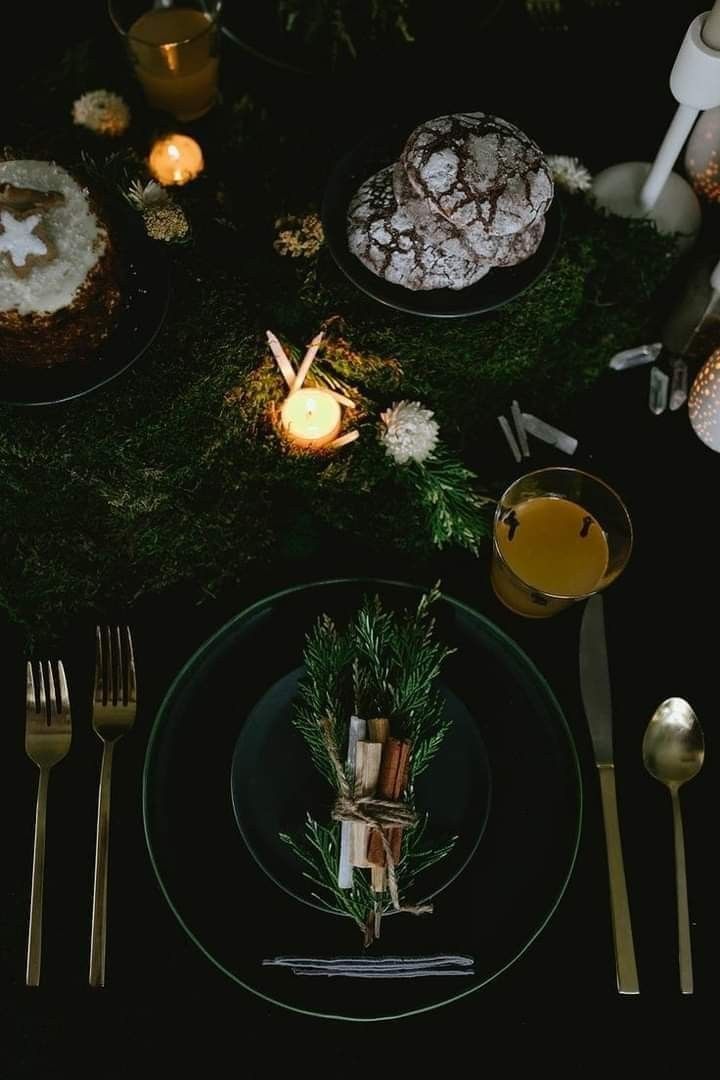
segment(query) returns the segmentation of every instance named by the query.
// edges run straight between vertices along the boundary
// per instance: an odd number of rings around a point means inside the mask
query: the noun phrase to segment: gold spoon
[[[679,787],[695,776],[701,768],[704,760],[704,736],[698,719],[688,702],[678,697],[672,697],[661,703],[655,711],[645,732],[642,749],[644,765],[650,774],[669,788],[672,800],[674,835],[680,976],[682,994],[693,994],[693,981],[683,829],[679,798]]]

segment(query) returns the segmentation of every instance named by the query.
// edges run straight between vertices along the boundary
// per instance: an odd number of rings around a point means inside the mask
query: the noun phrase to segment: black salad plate
[[[151,860],[167,903],[190,939],[225,976],[265,999],[302,1013],[353,1020],[385,1019],[430,1010],[481,988],[521,957],[550,919],[567,885],[578,847],[582,801],[578,763],[571,735],[551,689],[519,647],[484,616],[444,595],[436,604],[436,635],[456,650],[445,662],[440,687],[454,724],[417,792],[440,832],[457,831],[457,851],[421,884],[410,900],[433,895],[433,915],[392,914],[383,919],[381,938],[370,948],[370,955],[421,956],[442,953],[472,956],[473,974],[443,978],[374,979],[371,994],[364,979],[305,977],[262,962],[280,956],[342,956],[362,953],[360,932],[350,918],[322,911],[277,832],[301,828],[305,812],[328,813],[331,799],[307,762],[308,750],[290,724],[306,635],[322,613],[344,624],[368,594],[378,594],[387,608],[414,609],[422,593],[416,586],[373,579],[347,579],[305,585],[270,596],[237,615],[203,645],[174,680],[156,716],[147,749],[143,783],[144,823]]]
[[[524,292],[546,271],[556,252],[561,233],[562,212],[558,199],[554,197],[546,216],[546,227],[542,242],[535,254],[523,262],[512,267],[494,268],[475,284],[459,290],[443,289],[414,291],[387,281],[371,271],[347,248],[347,213],[350,202],[362,183],[381,169],[396,161],[412,128],[397,124],[367,137],[342,158],[334,168],[327,184],[322,205],[322,221],[329,250],[341,271],[360,291],[389,307],[412,314],[429,317],[448,318],[476,315],[499,308]]]
[[[318,821],[327,821],[330,789],[315,768],[299,733],[292,723],[299,682],[304,671],[301,667],[278,679],[258,701],[242,726],[233,757],[231,787],[233,806],[240,831],[259,865],[292,896],[319,907],[318,892],[303,873],[304,867],[280,834],[302,836],[308,811]],[[424,902],[431,899],[460,873],[474,853],[484,831],[490,807],[491,779],[479,724],[449,687],[441,687],[447,717],[452,723],[436,757],[414,783],[417,811],[429,814],[425,835],[428,844],[438,848],[453,837],[457,838],[450,853],[418,877],[417,901]],[[270,768],[274,777],[273,783],[264,782]]]
[[[0,362],[0,402],[17,406],[37,406],[58,405],[81,397],[102,387],[123,373],[140,358],[155,338],[167,314],[170,292],[170,267],[166,254],[159,242],[150,240],[136,221],[129,219],[119,239],[119,253],[122,297],[119,316],[110,334],[92,355],[81,362],[58,363],[48,368],[29,368]],[[53,343],[51,339],[47,343],[48,356],[52,354]]]

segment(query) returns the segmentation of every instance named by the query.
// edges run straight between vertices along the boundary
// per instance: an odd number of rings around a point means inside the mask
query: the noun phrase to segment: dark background
[[[616,995],[599,799],[576,676],[579,609],[547,622],[527,623],[504,611],[490,593],[484,562],[449,553],[427,566],[409,568],[396,556],[370,561],[350,545],[328,560],[278,567],[256,581],[256,595],[288,582],[361,572],[430,582],[441,576],[444,590],[478,607],[514,636],[551,681],[576,736],[586,787],[586,811],[580,852],[572,881],[550,925],[516,966],[467,1000],[419,1018],[363,1027],[294,1016],[253,998],[214,970],[176,924],[155,882],[145,849],[139,803],[144,746],[156,707],[177,669],[203,640],[252,597],[231,593],[199,609],[172,595],[141,601],[134,614],[142,704],[135,729],[117,750],[115,767],[107,988],[93,992],[86,986],[98,746],[80,709],[74,713],[74,753],[52,779],[52,806],[64,808],[64,844],[47,844],[43,985],[35,991],[24,988],[24,959],[36,773],[22,753],[20,656],[6,650],[1,670],[7,692],[0,756],[5,792],[3,900],[0,904],[1,1077],[64,1077],[89,1068],[99,1077],[174,1073],[184,1065],[214,1076],[225,1070],[257,1076],[302,1068],[352,1075],[442,1070],[456,1072],[527,1063],[575,1072],[607,1055],[618,1071],[631,1050],[656,1067],[679,1049],[693,1069],[714,1039],[705,1019],[715,995],[717,888],[715,881],[717,801],[715,657],[717,591],[715,526],[718,459],[691,433],[685,410],[655,418],[646,410],[647,370],[604,377],[569,419],[581,445],[575,461],[616,485],[627,499],[638,537],[633,560],[605,603],[615,708],[619,801],[642,992],[636,999]],[[290,76],[226,45],[223,63],[246,69],[248,90],[302,124],[346,127],[348,145],[366,127],[400,109],[435,115],[447,109],[484,108],[523,122],[547,150],[577,154],[594,170],[617,161],[651,159],[673,112],[667,77],[685,28],[703,4],[626,1],[614,10],[571,5],[568,31],[541,30],[526,17],[521,4],[507,0],[493,20],[480,27],[481,5],[467,12],[463,3],[422,4],[418,45],[399,53],[389,45],[331,75]],[[683,792],[696,982],[695,998],[682,999],[677,983],[670,798],[644,771],[639,751],[645,726],[656,704],[674,693],[690,699],[704,724],[709,748],[704,772]],[[66,46],[84,38],[115,49],[103,2],[19,6],[13,33],[4,33],[1,107],[10,126],[19,82],[57,60]],[[268,4],[227,4],[228,17],[241,35],[264,46]],[[79,631],[66,652],[78,678],[90,676],[89,639]],[[715,251],[715,222],[710,212],[701,243]]]

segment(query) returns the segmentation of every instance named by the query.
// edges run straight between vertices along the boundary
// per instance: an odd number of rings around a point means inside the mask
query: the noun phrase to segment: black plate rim
[[[504,965],[470,987],[440,1001],[404,1012],[372,1017],[351,1016],[346,1014],[305,1010],[264,993],[243,980],[220,961],[203,945],[184,920],[166,888],[154,852],[150,834],[149,779],[152,754],[166,713],[176,695],[190,678],[196,663],[202,661],[220,638],[242,619],[260,610],[268,604],[295,593],[325,586],[363,584],[407,589],[416,593],[425,591],[422,585],[397,580],[362,576],[326,579],[305,583],[278,591],[255,601],[230,618],[196,649],[182,667],[169,686],[156,712],[146,747],[142,778],[142,803],[143,829],[150,862],[160,890],[177,921],[188,938],[207,958],[214,968],[260,999],[299,1015],[358,1023],[371,1023],[394,1020],[429,1012],[467,997],[496,979],[520,959],[547,926],[557,909],[571,879],[580,845],[584,806],[582,774],[576,745],[563,711],[550,685],[532,660],[516,642],[486,616],[462,601],[441,592],[440,599],[483,623],[490,633],[507,645],[516,658],[525,663],[543,688],[561,726],[565,733],[572,761],[578,807],[574,842],[566,872],[558,887],[557,895],[535,931],[516,954]]]
[[[344,245],[345,233],[338,239],[336,225],[337,212],[332,205],[336,190],[344,188],[343,178],[355,162],[377,155],[368,176],[381,167],[386,156],[381,150],[401,138],[400,123],[396,122],[373,132],[357,143],[338,160],[330,173],[322,198],[321,217],[327,245],[335,264],[347,280],[361,293],[388,308],[419,317],[450,320],[488,314],[517,299],[533,286],[550,267],[557,253],[562,235],[564,214],[557,190],[546,213],[546,230],[538,250],[528,259],[513,267],[492,269],[486,277],[462,290],[439,289],[414,291],[386,281],[364,266]],[[537,272],[513,291],[490,302],[469,301],[465,306],[450,310],[462,296],[476,297],[483,292],[493,275],[519,271],[541,258]],[[447,297],[448,310],[431,310],[427,298]],[[343,214],[349,202],[342,196]]]
[[[170,262],[165,252],[159,251],[158,242],[137,234],[133,244],[133,254],[152,252],[152,259],[143,264],[143,272],[147,271],[149,265],[155,272],[143,278],[143,282],[157,294],[158,306],[151,332],[143,339],[140,348],[131,347],[124,361],[114,366],[99,379],[91,377],[95,369],[93,360],[80,365],[71,363],[52,369],[54,377],[61,381],[64,375],[73,376],[80,372],[87,372],[88,378],[65,394],[49,396],[33,396],[31,401],[26,394],[21,397],[6,396],[3,386],[6,379],[12,380],[13,370],[8,374],[0,374],[0,404],[20,409],[39,409],[45,407],[59,406],[80,400],[110,384],[140,360],[153,343],[163,326],[167,317],[172,293],[171,284]],[[38,386],[42,383],[43,374],[47,374],[46,368],[25,369],[22,374],[32,382],[37,375]],[[114,327],[107,339],[99,347],[99,352],[122,331],[122,324]]]

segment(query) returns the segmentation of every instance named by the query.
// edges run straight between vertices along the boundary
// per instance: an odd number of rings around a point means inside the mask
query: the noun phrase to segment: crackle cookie
[[[442,216],[460,231],[472,230],[474,247],[480,246],[484,237],[495,236],[504,237],[527,229],[546,213],[553,196],[553,182],[541,150],[527,135],[505,120],[483,113],[461,113],[435,118],[416,127],[409,137],[401,154],[396,184],[403,189],[402,172],[415,196],[432,212]]]
[[[404,207],[398,206],[393,189],[393,166],[388,166],[367,180],[353,197],[348,210],[348,248],[370,271],[391,282],[415,291],[446,288],[457,290],[473,284],[486,275],[491,267],[468,248],[454,232],[440,224],[431,241]]]
[[[507,267],[518,264],[533,255],[540,245],[545,231],[545,215],[541,217],[528,227],[519,232],[502,236],[496,236],[486,233],[482,224],[478,220],[465,228],[457,228],[434,210],[428,199],[416,195],[400,162],[396,162],[393,171],[393,187],[397,202],[414,221],[420,234],[430,243],[437,242],[438,237],[445,239],[456,236],[479,259],[496,267]]]

